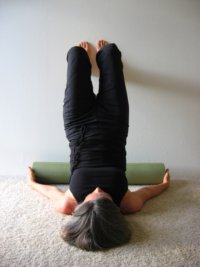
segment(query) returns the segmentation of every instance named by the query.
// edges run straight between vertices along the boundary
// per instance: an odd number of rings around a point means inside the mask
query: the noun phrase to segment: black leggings
[[[67,138],[68,138],[72,152],[71,155],[71,162],[74,168],[81,162],[81,155],[84,162],[84,153],[81,154],[81,147],[83,147],[83,143],[89,142],[88,150],[92,146],[90,142],[93,139],[93,147],[97,144],[109,142],[115,146],[118,145],[125,146],[129,123],[129,107],[123,72],[123,65],[121,59],[121,53],[115,44],[109,44],[100,49],[96,56],[97,64],[100,70],[99,89],[97,96],[94,94],[91,79],[91,64],[87,53],[82,47],[74,47],[70,49],[67,55],[68,66],[67,75],[67,83],[64,100],[63,111],[64,124]],[[102,156],[101,164],[96,164],[99,166],[105,166],[105,156]],[[116,158],[108,162],[109,166],[116,162]],[[94,166],[87,161],[87,164],[81,166]],[[121,147],[122,153],[124,158],[124,148]],[[87,150],[87,145],[85,145],[85,153]],[[98,148],[95,152],[98,153]],[[118,155],[120,152],[119,148]]]

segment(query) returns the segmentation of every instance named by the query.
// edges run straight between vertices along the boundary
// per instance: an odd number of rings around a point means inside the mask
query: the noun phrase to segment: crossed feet
[[[96,51],[98,52],[100,49],[108,44],[108,42],[104,40],[99,40],[96,45]],[[84,48],[86,51],[88,53],[90,49],[90,44],[88,42],[84,41],[83,41],[79,43],[78,46]]]

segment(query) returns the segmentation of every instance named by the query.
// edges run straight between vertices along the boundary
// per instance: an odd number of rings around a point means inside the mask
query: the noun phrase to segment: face
[[[103,198],[107,198],[111,200],[112,200],[112,198],[108,193],[104,192],[101,188],[97,187],[94,191],[86,196],[84,202],[85,204],[85,202],[94,200],[98,198],[105,197]]]

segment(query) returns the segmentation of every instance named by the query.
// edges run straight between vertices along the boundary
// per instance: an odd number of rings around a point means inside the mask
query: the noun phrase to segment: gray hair
[[[107,198],[99,198],[93,201],[89,201],[82,204],[78,205],[74,212],[72,217],[67,224],[62,227],[61,232],[61,236],[63,240],[67,242],[71,245],[75,246],[81,249],[94,251],[99,250],[106,249],[118,246],[128,242],[131,236],[131,231],[127,222],[124,217],[121,213],[119,208],[114,204],[114,202]]]

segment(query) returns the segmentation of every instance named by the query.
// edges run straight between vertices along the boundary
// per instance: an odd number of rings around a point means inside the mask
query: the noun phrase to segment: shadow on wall
[[[187,80],[181,79],[174,77],[167,76],[149,72],[141,71],[131,67],[131,66],[124,64],[124,73],[126,81],[126,82],[139,84],[142,85],[146,87],[150,87],[162,89],[167,89],[172,91],[191,95],[192,93],[192,97],[199,97],[200,95],[200,85],[195,83],[196,82],[188,82]]]
[[[196,82],[189,82],[186,80],[168,76],[158,74],[139,70],[123,62],[124,68],[124,73],[125,79],[127,83],[135,84],[139,84],[144,86],[146,87],[153,88],[166,89],[170,90],[174,92],[187,94],[191,97],[199,97],[200,95],[200,85],[195,83]],[[90,56],[90,60],[92,64],[92,75],[96,77],[99,77],[99,70],[96,63],[96,50],[94,46],[91,46]]]
[[[92,75],[96,77],[99,77],[99,71],[96,61],[96,50],[95,45],[94,47],[91,43],[90,46],[91,44],[91,50],[89,55],[92,66]]]

